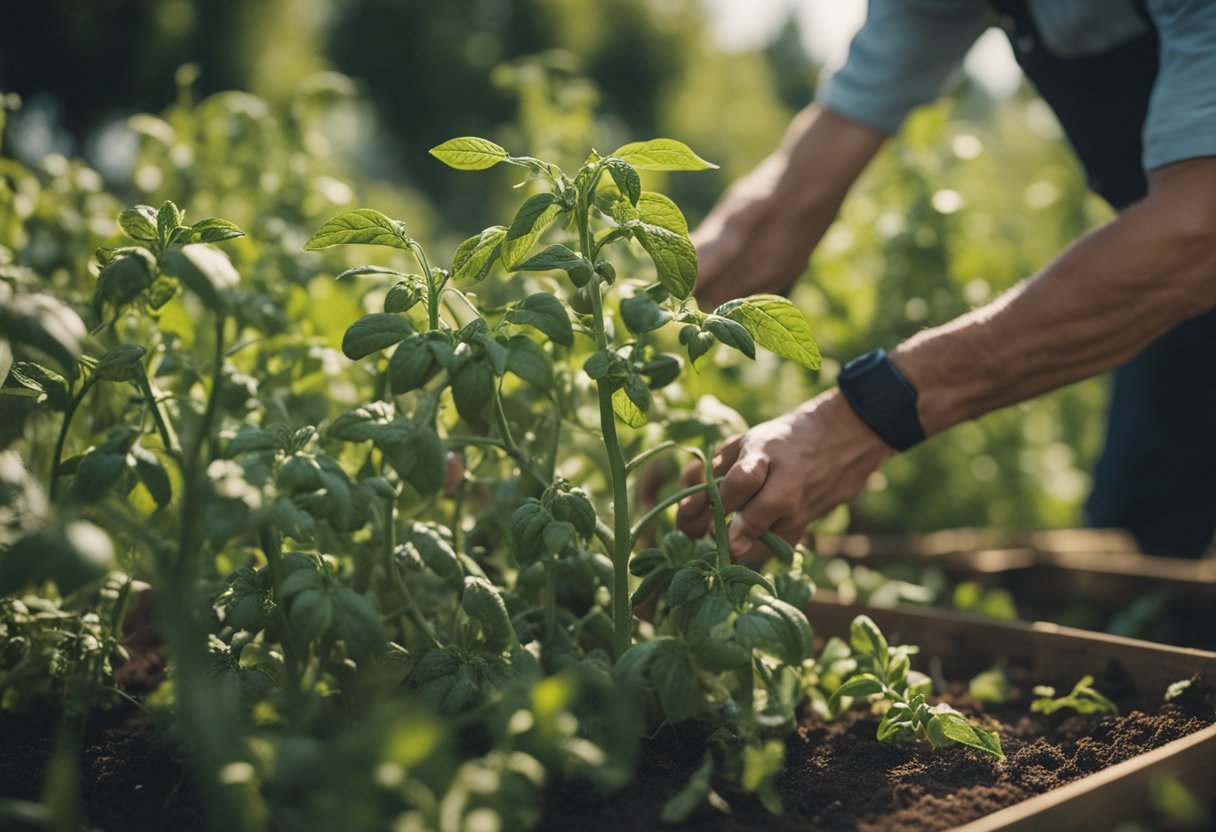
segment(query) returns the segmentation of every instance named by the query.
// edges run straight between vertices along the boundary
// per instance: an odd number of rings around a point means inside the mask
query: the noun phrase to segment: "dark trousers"
[[[1216,309],[1176,327],[1115,373],[1104,449],[1094,471],[1094,485],[1085,510],[1091,526],[1130,530],[1145,553],[1195,558],[1208,548],[1216,531]],[[1055,112],[1086,171],[1089,186],[1119,211],[1145,196],[1148,184],[1142,167],[1141,133],[1158,67],[1159,39],[1142,2],[1139,6],[1147,25],[1145,34],[1107,52],[1080,58],[1061,58],[1046,51],[1024,0],[993,0],[1023,70]]]

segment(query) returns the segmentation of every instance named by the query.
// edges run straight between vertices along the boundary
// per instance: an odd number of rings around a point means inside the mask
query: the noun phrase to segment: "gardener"
[[[716,460],[724,509],[737,512],[729,530],[732,555],[744,555],[768,528],[793,542],[809,523],[860,493],[870,474],[894,454],[966,420],[1116,367],[1106,442],[1086,509],[1093,526],[1130,529],[1146,552],[1195,557],[1209,545],[1216,529],[1216,259],[1216,3],[1209,0],[1031,0],[993,3],[1024,71],[1054,110],[1087,172],[1089,185],[1121,212],[1116,219],[1071,245],[1043,270],[986,306],[912,337],[891,351],[866,354],[845,365],[836,388],[723,444]],[[821,105],[803,111],[773,155],[731,188],[694,234],[701,264],[696,293],[705,309],[742,294],[787,291],[802,271],[856,178],[913,107],[931,100],[993,17],[983,0],[871,0],[867,21],[852,44],[846,65],[828,81]],[[679,521],[688,532],[703,533],[709,522],[704,494],[681,505]]]

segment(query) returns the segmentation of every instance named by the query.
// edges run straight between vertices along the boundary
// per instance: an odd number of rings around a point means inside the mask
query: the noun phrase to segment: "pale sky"
[[[813,57],[831,67],[838,66],[845,58],[851,38],[864,21],[867,0],[702,0],[709,16],[711,33],[717,43],[724,49],[747,50],[763,47],[793,11],[799,20],[804,45]],[[989,30],[974,46],[964,62],[965,71],[994,97],[1005,97],[1015,92],[1022,78],[1005,36],[995,30]]]

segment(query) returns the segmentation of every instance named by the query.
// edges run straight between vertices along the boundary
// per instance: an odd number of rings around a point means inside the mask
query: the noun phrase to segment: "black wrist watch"
[[[843,395],[862,421],[888,445],[898,451],[904,451],[924,440],[926,436],[917,413],[917,391],[891,360],[885,350],[878,349],[853,359],[844,365],[838,377],[838,385]]]

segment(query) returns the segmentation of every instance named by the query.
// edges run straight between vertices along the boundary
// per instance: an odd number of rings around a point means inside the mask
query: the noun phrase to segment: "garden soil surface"
[[[832,724],[808,715],[787,743],[786,767],[778,782],[785,813],[771,816],[756,799],[727,782],[713,784],[730,808],[729,814],[704,807],[687,825],[698,830],[934,830],[957,826],[1155,748],[1212,724],[1216,708],[1211,691],[1192,691],[1164,706],[1129,711],[1119,717],[1043,717],[1027,715],[1025,707],[996,709],[1006,760],[1000,762],[957,746],[934,751],[919,745],[900,749],[876,742],[877,717],[856,713]],[[140,712],[129,706],[89,720],[81,763],[81,793],[85,819],[90,828],[128,832],[203,829],[205,815],[180,751],[159,737]],[[669,730],[645,744],[636,781],[624,792],[613,797],[597,796],[588,784],[559,783],[549,789],[541,828],[552,832],[666,829],[657,820],[666,800],[684,786],[704,753],[703,737]],[[0,720],[4,751],[0,756],[0,797],[38,800],[53,744],[51,725],[9,717]],[[963,696],[952,700],[957,707],[974,714],[984,708]]]
[[[855,713],[833,724],[808,716],[787,743],[786,766],[777,782],[785,812],[775,817],[736,785],[715,782],[714,787],[730,808],[729,814],[705,807],[686,824],[698,830],[869,830],[885,832],[917,832],[952,828],[1043,793],[1207,727],[1216,720],[1216,707],[1210,691],[1191,691],[1171,704],[1127,711],[1120,716],[1029,716],[1025,707],[995,710],[1006,760],[999,761],[958,746],[934,750],[921,745],[899,748],[876,742],[877,716]],[[623,795],[599,799],[586,784],[564,784],[551,789],[542,828],[548,832],[668,829],[657,821],[664,802],[685,785],[704,753],[703,746],[669,734],[659,734],[644,750],[636,780]],[[952,703],[966,713],[982,713],[983,705],[959,696]]]

